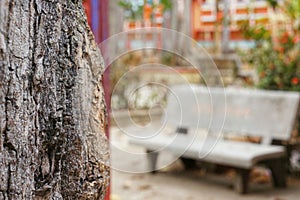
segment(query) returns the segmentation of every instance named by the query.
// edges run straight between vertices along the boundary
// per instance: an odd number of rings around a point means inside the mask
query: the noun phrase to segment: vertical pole
[[[229,51],[229,43],[230,37],[229,22],[230,18],[229,17],[229,7],[230,1],[226,0],[223,1],[224,6],[223,15],[223,24],[222,41],[222,53],[228,53]]]
[[[91,27],[95,37],[95,39],[97,43],[101,41],[98,40],[100,40],[99,27],[100,22],[99,21],[100,17],[99,15],[100,13],[98,9],[99,7],[99,1],[101,0],[91,0]]]
[[[99,14],[100,22],[99,31],[100,39],[99,37],[100,42],[104,41],[105,40],[109,37],[109,12],[108,14],[109,8],[109,0],[97,0],[99,1],[99,5],[100,15]]]
[[[219,23],[221,18],[220,14],[219,7],[220,0],[215,0],[215,6],[214,4],[215,8],[215,14],[216,20],[214,26],[214,38],[215,50],[215,54],[219,54],[221,52],[220,49],[220,39],[221,41],[220,28]]]

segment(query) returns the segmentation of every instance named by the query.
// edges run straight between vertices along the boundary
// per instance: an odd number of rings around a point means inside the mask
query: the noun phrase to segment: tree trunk
[[[104,98],[102,85],[103,61],[92,34],[87,24],[81,1],[73,0],[0,0],[0,147],[0,199],[103,199],[109,180],[109,157],[108,142],[104,132],[106,116]]]

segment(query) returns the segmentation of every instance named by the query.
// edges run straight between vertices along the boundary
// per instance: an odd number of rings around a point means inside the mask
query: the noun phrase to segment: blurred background
[[[300,91],[300,0],[83,0],[89,24],[99,44],[117,34],[116,39],[110,40],[108,54],[116,57],[106,70],[104,74],[104,85],[109,113],[113,112],[114,116],[110,119],[110,127],[107,131],[112,144],[126,148],[133,148],[127,144],[119,125],[115,123],[115,118],[122,122],[122,126],[129,126],[133,123],[143,125],[159,122],[166,100],[167,92],[165,86],[170,86],[174,84],[187,83],[201,84],[213,86],[258,88],[272,90]],[[257,191],[253,194],[242,197],[235,194],[229,189],[220,185],[227,184],[232,175],[232,170],[224,169],[210,170],[222,175],[217,177],[208,175],[204,170],[185,171],[180,161],[174,163],[155,176],[148,174],[130,174],[114,169],[114,163],[129,165],[144,165],[128,158],[122,158],[112,151],[112,166],[111,199],[279,199],[298,199],[300,182],[298,177],[300,166],[299,142],[298,131],[295,129],[291,142],[294,148],[290,150],[289,181],[291,187],[285,190],[279,191],[272,189],[260,190],[261,187],[269,187],[270,183],[269,171],[259,168],[254,171],[251,181],[257,184]],[[180,32],[179,36],[175,34],[168,35],[161,28],[171,29]],[[208,176],[205,181],[200,180],[204,176]],[[165,50],[173,48],[173,52]],[[217,181],[221,184],[212,184]],[[148,83],[137,88],[143,83]]]
[[[172,67],[188,78],[192,83],[201,81],[195,74],[189,63],[183,58],[192,57],[201,64],[201,58],[197,58],[197,52],[191,52],[192,47],[175,37],[162,40],[162,33],[153,28],[148,31],[138,31],[139,28],[151,27],[166,28],[178,31],[192,38],[208,52],[220,71],[225,86],[235,84],[249,87],[258,87],[266,89],[293,90],[299,91],[300,87],[298,83],[300,76],[299,67],[300,13],[299,0],[176,0],[83,0],[88,19],[97,41],[99,43],[113,35],[126,31],[127,35],[120,40],[110,44],[110,53],[117,55],[125,49],[127,53],[114,61],[111,67],[110,80],[113,88],[119,78],[127,71],[141,64],[158,63]],[[180,50],[180,56],[164,51],[164,47],[168,45]],[[136,50],[143,47],[154,48],[147,50]],[[121,104],[112,106],[125,106],[126,102],[119,102]]]

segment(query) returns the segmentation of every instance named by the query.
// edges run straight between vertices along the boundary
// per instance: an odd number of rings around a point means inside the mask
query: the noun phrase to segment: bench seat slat
[[[137,139],[130,139],[129,142],[136,145],[142,146],[150,150],[160,151],[164,150],[172,152],[173,154],[195,159],[199,159],[201,154],[207,154],[202,160],[219,164],[249,169],[254,165],[260,161],[277,158],[279,158],[285,155],[285,151],[284,147],[280,146],[270,145],[263,145],[252,143],[231,141],[227,140],[220,140],[216,142],[214,148],[205,149],[203,145],[205,140],[206,144],[209,140],[202,138],[195,138],[187,137],[183,135],[177,135],[159,135],[150,139],[145,140]]]

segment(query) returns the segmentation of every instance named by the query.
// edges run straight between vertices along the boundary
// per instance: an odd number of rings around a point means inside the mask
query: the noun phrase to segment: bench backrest
[[[183,127],[197,129],[206,129],[211,133],[218,132],[239,134],[253,136],[259,136],[265,138],[284,140],[288,140],[291,136],[298,110],[299,96],[299,92],[268,91],[262,90],[227,88],[208,88],[203,86],[193,85],[181,85],[172,87],[167,102],[167,107],[164,114],[163,122],[175,127]]]

